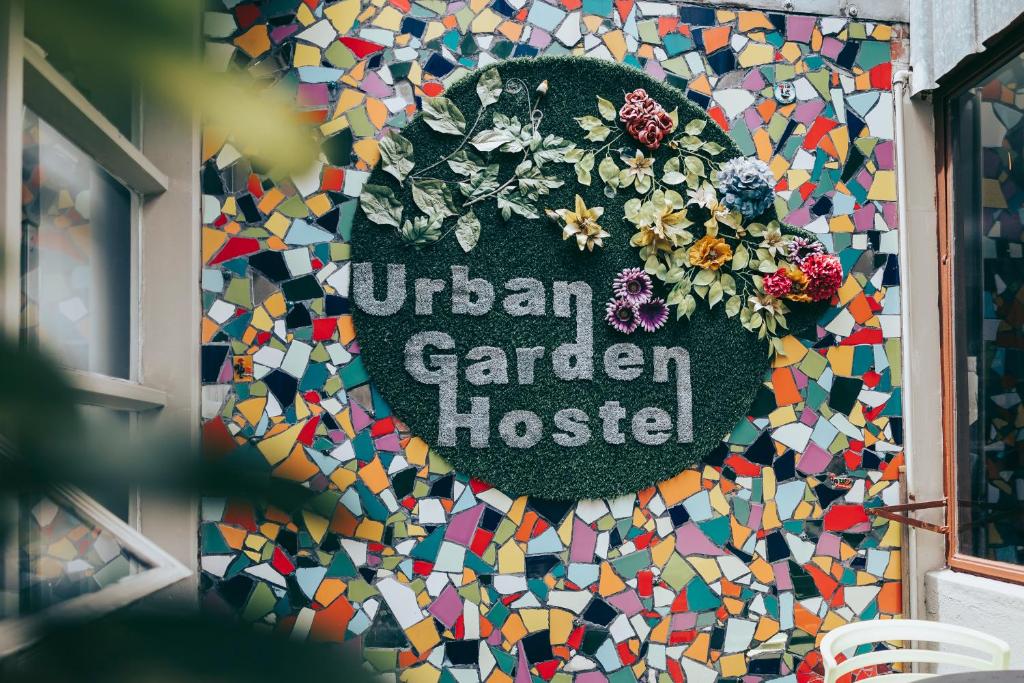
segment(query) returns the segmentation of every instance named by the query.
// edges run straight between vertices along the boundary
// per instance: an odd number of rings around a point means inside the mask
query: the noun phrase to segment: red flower
[[[647,94],[644,89],[639,88],[625,95],[625,104],[620,108],[619,117],[632,137],[649,149],[657,149],[664,137],[672,131],[674,125],[671,118],[661,105]]]
[[[836,256],[828,254],[813,254],[805,259],[801,265],[801,269],[808,278],[808,283],[806,287],[806,292],[813,301],[822,301],[830,299],[841,286],[843,277],[842,268],[839,260]]]
[[[764,292],[777,298],[782,298],[789,294],[792,288],[792,282],[787,273],[785,268],[780,268],[774,273],[764,276],[763,281]]]

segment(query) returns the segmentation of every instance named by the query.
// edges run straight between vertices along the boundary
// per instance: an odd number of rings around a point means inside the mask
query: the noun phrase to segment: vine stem
[[[474,198],[463,204],[463,208],[474,205],[484,200],[495,196],[510,185],[517,177],[513,171],[513,174],[496,188],[489,192]],[[534,136],[539,134],[539,120],[534,116],[540,104],[541,97],[538,97],[537,102],[534,104],[527,89],[524,89],[530,110],[529,116]],[[523,153],[522,161],[525,161],[529,156],[529,148],[525,147]]]
[[[487,109],[486,105],[480,109],[475,120],[470,128],[469,132],[465,134],[461,142],[451,153],[432,164],[411,175],[412,178],[422,178],[425,173],[438,166],[446,162],[465,147],[467,143],[470,139],[481,121],[484,113]]]

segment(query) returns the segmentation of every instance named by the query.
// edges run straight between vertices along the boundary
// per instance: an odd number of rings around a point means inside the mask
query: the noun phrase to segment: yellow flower
[[[603,247],[603,238],[611,236],[597,222],[603,214],[603,207],[596,207],[588,208],[581,196],[577,194],[575,198],[575,210],[561,209],[555,211],[565,224],[562,232],[563,240],[575,237],[578,246],[581,251],[585,249],[592,251],[595,246]]]
[[[717,271],[723,264],[732,259],[733,253],[731,248],[723,239],[706,235],[696,242],[690,249],[688,253],[690,264],[708,270]]]
[[[623,154],[622,160],[627,166],[619,172],[618,183],[621,188],[627,188],[635,182],[636,192],[643,194],[649,190],[654,177],[653,167],[654,157],[645,157],[641,151],[637,150],[633,158]]]
[[[626,219],[636,224],[638,232],[631,238],[631,244],[636,247],[651,247],[656,251],[671,252],[674,247],[684,246],[692,241],[693,235],[685,229],[691,225],[685,209],[685,201],[680,194],[672,190],[665,191],[656,190],[649,201],[641,203],[639,199],[629,200],[624,208]]]
[[[786,275],[790,280],[792,284],[790,292],[784,298],[798,302],[810,302],[812,299],[805,291],[808,281],[808,277],[798,267],[790,266],[785,268]]]

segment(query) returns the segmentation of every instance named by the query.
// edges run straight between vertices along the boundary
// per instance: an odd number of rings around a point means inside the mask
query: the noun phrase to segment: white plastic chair
[[[834,629],[823,638],[820,650],[824,665],[824,683],[835,683],[842,676],[862,668],[882,664],[905,663],[928,663],[954,665],[971,670],[1004,670],[1009,667],[1010,651],[1008,644],[1001,639],[961,626],[922,620],[896,619],[885,619],[853,622]],[[880,643],[900,640],[905,645],[922,642],[941,644],[977,651],[978,655],[971,655],[927,649],[905,648],[880,650],[852,656],[840,663],[836,657],[848,650],[870,643]],[[893,673],[872,677],[882,679],[887,683],[901,683],[921,680],[937,675],[928,673]]]

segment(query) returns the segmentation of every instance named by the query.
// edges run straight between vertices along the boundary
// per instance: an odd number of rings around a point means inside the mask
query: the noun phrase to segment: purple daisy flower
[[[653,293],[653,284],[651,278],[643,269],[634,267],[622,270],[615,278],[612,286],[615,296],[634,304],[638,304],[648,301]]]
[[[637,306],[627,300],[615,298],[609,301],[606,307],[606,314],[605,319],[608,324],[616,330],[625,334],[630,334],[636,330],[639,325]]]
[[[791,241],[788,247],[788,254],[791,261],[798,266],[802,264],[804,260],[815,254],[821,254],[825,252],[824,245],[818,241],[802,237],[795,237]]]
[[[637,318],[640,326],[647,332],[653,332],[661,328],[667,320],[669,312],[668,307],[664,299],[656,297],[637,305]]]

